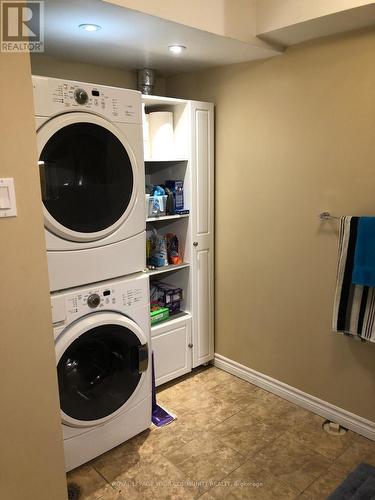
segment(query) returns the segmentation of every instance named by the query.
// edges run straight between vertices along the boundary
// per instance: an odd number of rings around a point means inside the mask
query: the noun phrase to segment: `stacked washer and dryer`
[[[149,306],[149,278],[144,274],[145,256],[144,181],[141,94],[135,91],[37,76],[33,76],[33,82],[41,189],[42,194],[56,356],[66,467],[70,470],[105,452],[149,427],[151,419],[151,382]]]

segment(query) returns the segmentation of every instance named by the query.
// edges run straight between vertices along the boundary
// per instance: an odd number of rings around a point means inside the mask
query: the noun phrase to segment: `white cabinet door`
[[[155,376],[156,386],[160,385],[185,374],[191,371],[191,317],[188,316],[174,320],[171,320],[153,327],[151,332],[152,340],[152,349],[154,353],[155,371]]]
[[[213,359],[214,353],[214,111],[213,104],[201,102],[191,102],[191,120],[192,128],[191,133],[192,197],[192,265],[193,335],[193,368]]]

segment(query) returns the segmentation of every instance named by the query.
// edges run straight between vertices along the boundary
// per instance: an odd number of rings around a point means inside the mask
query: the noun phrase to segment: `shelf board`
[[[180,311],[170,316],[166,319],[155,324],[151,326],[151,330],[152,330],[159,326],[167,324],[172,321],[176,319],[179,319],[183,317],[188,317],[192,316],[188,313],[184,311]]]
[[[149,275],[155,275],[169,272],[174,271],[180,269],[189,267],[191,265],[188,263],[181,263],[183,264],[171,265],[163,266],[152,270],[148,269],[145,272]]]
[[[150,222],[167,220],[171,220],[176,219],[185,218],[189,217],[190,214],[180,214],[182,215],[176,214],[178,215],[168,215],[162,216],[150,217],[146,219],[146,222]]]
[[[189,161],[189,159],[185,157],[180,157],[178,158],[174,158],[156,159],[144,159],[144,162],[147,163],[165,163],[184,162]]]
[[[186,104],[190,101],[184,99],[167,97],[162,96],[158,96],[147,94],[142,94],[142,100],[145,104],[149,106],[152,105],[171,105],[182,104]]]

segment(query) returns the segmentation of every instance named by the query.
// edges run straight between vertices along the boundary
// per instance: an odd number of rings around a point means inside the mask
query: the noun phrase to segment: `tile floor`
[[[364,461],[375,466],[375,443],[349,431],[342,437],[332,437],[322,430],[323,419],[263,390],[214,367],[209,367],[159,389],[158,401],[178,416],[176,421],[161,429],[153,427],[116,448],[68,474],[68,483],[75,483],[80,489],[80,500],[194,499],[199,497],[203,500],[226,499],[305,499],[314,500],[325,499],[356,465]]]

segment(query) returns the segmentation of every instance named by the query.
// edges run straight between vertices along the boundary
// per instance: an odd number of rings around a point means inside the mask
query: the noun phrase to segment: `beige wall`
[[[123,88],[136,89],[137,85],[137,75],[135,71],[131,71],[105,66],[101,66],[74,61],[56,58],[44,55],[35,55],[31,55],[31,61],[32,73],[36,75],[47,76],[105,85],[114,86]],[[165,78],[157,78],[155,84],[154,95],[164,95],[165,91]]]
[[[0,100],[1,118],[0,177],[14,177],[15,181],[18,214],[16,218],[0,219],[0,267],[2,271],[0,279],[0,332],[1,338],[0,357],[1,375],[0,388],[1,400],[0,423],[0,497],[7,500],[62,500],[66,498],[66,489],[53,338],[50,310],[49,294],[39,182],[37,169],[36,142],[33,115],[32,92],[29,59],[26,54],[9,55],[0,52]]]
[[[203,0],[157,0],[104,0],[107,2],[155,16],[222,36],[262,45],[262,41],[255,36],[259,34],[265,34],[283,28],[329,15],[375,3],[373,0]]]
[[[313,0],[256,0],[256,33],[264,33],[311,20],[332,14],[342,12],[346,10],[353,9],[374,3],[374,0]]]
[[[241,40],[254,42],[256,15],[255,4],[255,0],[190,0],[187,2],[184,0],[160,0],[156,2],[155,0],[105,0],[105,1],[124,7],[168,20],[219,35]],[[260,45],[263,43],[258,41]]]
[[[375,33],[370,30],[308,43],[288,49],[282,57],[221,68],[172,78],[167,81],[168,95],[214,101],[216,105],[216,352],[375,422],[375,346],[331,333],[330,329],[335,278],[338,222],[321,223],[316,215],[325,209],[337,214],[375,214],[375,92]]]

